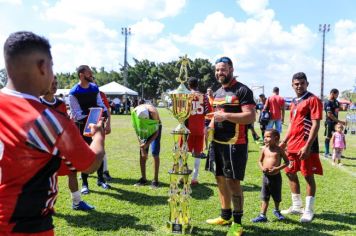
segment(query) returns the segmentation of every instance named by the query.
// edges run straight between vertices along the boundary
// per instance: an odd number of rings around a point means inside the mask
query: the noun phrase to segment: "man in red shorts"
[[[212,108],[209,102],[207,95],[199,92],[198,89],[198,78],[190,77],[188,81],[188,86],[190,90],[194,95],[192,103],[192,110],[190,116],[186,122],[188,128],[190,132],[188,139],[188,151],[192,153],[192,155],[195,159],[194,166],[193,175],[191,183],[193,186],[198,184],[198,175],[199,171],[200,161],[204,154],[203,151],[204,145],[204,141],[205,126],[206,128],[205,121],[205,115],[211,112]]]
[[[57,173],[70,169],[90,173],[98,169],[101,164],[104,153],[104,132],[101,122],[97,125],[92,124],[91,129],[93,141],[90,147],[83,141],[74,123],[64,115],[57,112],[42,104],[38,97],[46,93],[53,79],[53,63],[48,40],[31,32],[17,32],[10,35],[4,43],[4,53],[5,65],[8,76],[7,86],[0,91],[0,225],[0,235],[52,236],[54,233],[52,216],[54,212],[54,204],[58,195]],[[60,166],[63,161],[67,162],[65,166]]]
[[[292,195],[292,205],[289,209],[281,211],[282,214],[302,214],[300,221],[303,222],[311,222],[314,215],[314,207],[316,187],[314,176],[314,174],[322,175],[323,171],[319,157],[318,132],[320,125],[320,120],[322,120],[323,106],[319,98],[307,91],[308,83],[306,75],[302,72],[300,72],[293,75],[292,82],[292,86],[297,96],[291,103],[290,116],[290,124],[286,136],[280,146],[284,148],[287,144],[287,152],[290,165],[285,170],[289,179],[289,183]],[[302,209],[302,200],[300,192],[300,186],[297,174],[300,170],[306,181],[306,202],[304,212]]]

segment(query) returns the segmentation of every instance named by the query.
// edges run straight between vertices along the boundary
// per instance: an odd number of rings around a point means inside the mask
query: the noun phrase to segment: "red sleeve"
[[[95,154],[89,147],[80,134],[78,129],[73,122],[65,119],[66,123],[62,123],[64,128],[63,133],[59,137],[56,143],[56,147],[57,147],[64,162],[66,166],[72,170],[76,170],[81,171],[88,169],[94,161],[96,156]]]
[[[100,91],[100,95],[104,104],[108,110],[110,109],[110,105],[106,96],[105,93],[104,93]]]
[[[322,120],[323,108],[322,101],[321,103],[320,99],[315,96],[313,96],[310,101],[311,117],[312,120]]]

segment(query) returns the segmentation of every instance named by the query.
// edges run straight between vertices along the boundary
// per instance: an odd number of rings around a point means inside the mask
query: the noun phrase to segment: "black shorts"
[[[280,173],[279,173],[275,175],[268,175],[264,174],[263,176],[262,183],[261,196],[261,200],[265,201],[269,201],[271,195],[275,202],[281,202],[281,196],[282,182],[282,178]]]
[[[336,123],[332,122],[325,122],[325,129],[324,136],[328,137],[326,138],[331,138],[334,131],[335,131],[335,127]]]
[[[234,144],[230,145],[226,144],[220,144],[213,141],[210,146],[209,151],[209,161],[210,166],[207,168],[211,171],[213,171],[216,176],[223,176],[227,178],[235,179],[243,181],[245,172],[248,156],[247,144]]]

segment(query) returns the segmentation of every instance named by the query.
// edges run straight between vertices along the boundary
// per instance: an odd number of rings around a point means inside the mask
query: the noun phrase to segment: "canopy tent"
[[[124,86],[117,83],[117,82],[114,81],[99,87],[99,90],[103,92],[107,95],[125,95],[138,96],[138,93]]]

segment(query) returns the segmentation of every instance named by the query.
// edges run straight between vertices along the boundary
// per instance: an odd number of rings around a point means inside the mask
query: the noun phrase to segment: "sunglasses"
[[[231,66],[232,66],[232,62],[230,58],[226,57],[222,57],[218,59],[217,59],[215,63],[215,64],[219,63],[223,62],[221,63],[226,63]]]

